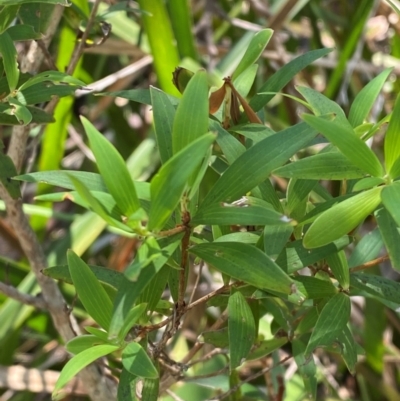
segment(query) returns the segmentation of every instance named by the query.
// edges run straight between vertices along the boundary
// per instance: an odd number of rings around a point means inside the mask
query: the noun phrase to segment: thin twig
[[[201,259],[199,266],[197,274],[196,280],[193,287],[189,300],[189,304],[191,304],[192,303],[196,292],[200,282],[200,280],[202,273],[202,269],[204,265],[204,261],[202,260]]]
[[[369,268],[373,267],[389,259],[389,256],[387,255],[380,257],[365,263],[361,265],[356,266],[352,268],[350,268],[350,273],[353,273],[359,271],[365,270]]]
[[[227,354],[228,351],[220,348],[215,348],[207,354],[200,358],[186,365],[189,367],[191,367],[195,365],[196,364],[204,362],[209,360],[214,357],[214,356],[223,354]]]
[[[13,286],[0,282],[0,292],[11,298],[20,302],[24,304],[29,305],[42,310],[47,310],[47,305],[41,296],[34,296],[24,293],[20,292],[18,289]]]
[[[190,381],[207,378],[214,377],[225,373],[229,370],[229,366],[225,366],[225,367],[217,371],[202,375],[192,376],[185,376],[179,379],[181,380],[178,381]]]
[[[199,305],[208,301],[212,298],[220,294],[224,293],[228,291],[232,288],[235,288],[246,284],[242,281],[238,281],[231,284],[222,286],[218,289],[213,291],[199,299],[191,303],[185,308],[185,312]]]
[[[80,58],[84,51],[87,39],[89,35],[91,29],[94,23],[101,0],[95,0],[92,7],[90,14],[87,21],[85,30],[82,35],[81,40],[77,42],[69,63],[68,67],[66,71],[67,74],[72,75],[78,63]]]
[[[237,385],[231,388],[231,389],[224,393],[220,395],[208,400],[209,401],[219,401],[229,396],[233,393],[237,391],[243,384],[248,383],[253,380],[261,376],[287,361],[292,358],[292,355],[288,355],[272,367],[268,367],[264,368],[258,372],[248,377]]]

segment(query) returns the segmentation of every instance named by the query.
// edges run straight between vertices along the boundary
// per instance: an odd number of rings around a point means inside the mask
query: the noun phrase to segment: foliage
[[[153,87],[100,92],[91,105],[115,98],[151,108],[154,128],[145,140],[132,144],[127,124],[108,122],[117,138],[115,146],[101,133],[88,112],[72,123],[86,134],[95,168],[85,163],[81,171],[62,169],[18,172],[10,156],[0,153],[1,183],[14,201],[21,196],[17,182],[46,184],[64,191],[39,190],[36,201],[55,203],[66,200],[75,204],[76,215],[64,238],[49,243],[48,267],[41,274],[59,280],[66,301],[72,304],[74,291],[80,300],[72,309],[77,318],[91,321],[85,332],[67,341],[66,348],[73,357],[63,366],[51,397],[62,398],[65,385],[92,362],[106,360],[111,374],[119,380],[117,397],[119,401],[169,399],[166,390],[194,399],[263,399],[265,391],[282,401],[284,390],[290,399],[317,399],[318,385],[324,380],[318,363],[320,354],[341,356],[337,367],[365,380],[357,361],[365,354],[375,374],[382,374],[382,365],[375,362],[384,351],[372,348],[366,332],[360,342],[360,330],[351,320],[352,297],[362,296],[380,312],[384,307],[397,313],[400,302],[400,285],[395,279],[363,271],[383,260],[378,255],[383,247],[394,270],[400,270],[399,236],[400,166],[400,95],[391,110],[374,120],[370,114],[393,70],[384,68],[362,88],[346,108],[303,83],[286,97],[301,110],[299,121],[276,122],[270,110],[276,95],[282,100],[285,86],[300,73],[332,51],[329,47],[311,50],[290,60],[266,79],[258,71],[263,64],[261,57],[274,34],[270,28],[249,36],[233,69],[225,77],[223,65],[212,74],[200,68],[190,24],[178,25],[171,16],[176,5],[155,1],[139,1],[140,10],[131,9],[129,4],[118,3],[92,21],[77,1],[59,30],[68,32],[75,16],[85,45],[96,40],[99,47],[110,36],[104,29],[108,14],[122,16],[120,22],[136,25],[123,19],[126,13],[141,17],[161,89]],[[17,41],[41,39],[41,34],[22,11],[37,4],[28,0],[3,3],[0,48],[2,59],[0,123],[13,126],[49,124],[54,117],[40,105],[56,97],[68,96],[85,88],[83,68],[74,75],[52,70],[31,74],[22,72],[17,59]],[[91,263],[106,260],[110,248],[99,252],[94,245],[87,255],[82,256],[105,227],[108,234],[134,243],[134,257],[124,257],[114,271]],[[338,66],[325,90],[331,97],[338,89],[340,75],[356,44],[373,2],[367,2],[356,10],[360,23],[351,31],[350,40],[340,53]],[[17,333],[24,321],[35,327],[45,315],[12,305],[19,324],[8,328]],[[293,358],[298,373],[284,384],[285,362]],[[18,281],[25,266],[13,263],[12,281]],[[192,59],[174,72],[174,88],[171,83],[172,69],[184,56]],[[382,151],[370,143],[385,131]],[[301,377],[300,395],[296,398],[290,386]],[[190,15],[187,2],[180,2],[183,19]],[[213,281],[206,293],[201,293],[201,282]],[[126,160],[125,147],[136,148],[132,157]],[[24,280],[18,288],[22,292],[33,290]],[[12,306],[5,300],[0,311],[0,317]],[[44,225],[36,220],[37,235],[42,236]],[[309,11],[322,12],[315,2],[310,2]],[[201,309],[193,324],[187,316]],[[4,333],[0,340],[11,345],[12,339]],[[191,330],[196,335],[185,339],[185,330]],[[121,111],[114,111],[117,120],[123,118]],[[42,336],[57,336],[44,329]],[[264,374],[268,383],[258,381]],[[203,348],[203,357],[195,356]]]

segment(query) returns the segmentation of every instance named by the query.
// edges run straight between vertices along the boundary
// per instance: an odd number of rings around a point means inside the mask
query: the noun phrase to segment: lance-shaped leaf
[[[271,172],[275,175],[283,177],[319,180],[337,180],[361,178],[366,174],[363,171],[352,163],[349,159],[339,152],[325,152],[296,161],[279,168]]]
[[[389,212],[393,218],[396,222],[397,226],[400,226],[400,207],[399,209],[400,201],[400,182],[396,182],[391,185],[386,186],[382,191],[381,198],[382,198],[382,202],[385,207]]]
[[[324,246],[309,250],[304,247],[301,240],[289,242],[276,259],[276,263],[285,271],[288,273],[292,273],[305,267],[311,265],[344,248],[351,243],[351,238],[348,236],[344,236]]]
[[[316,348],[320,346],[330,346],[337,338],[341,332],[346,326],[350,317],[350,300],[348,296],[343,293],[338,293],[329,300],[322,309],[308,343],[305,353],[307,356]]]
[[[165,93],[153,87],[150,87],[151,100],[152,104],[153,112],[154,125],[158,148],[161,160],[163,164],[173,156],[172,148],[172,129],[175,112],[175,109],[168,97]]]
[[[398,95],[395,104],[388,127],[386,133],[384,145],[385,163],[387,172],[392,176],[392,169],[396,162],[400,157],[400,95]]]
[[[40,73],[29,79],[23,84],[19,88],[20,91],[26,90],[28,88],[39,83],[49,81],[55,83],[60,83],[72,85],[79,87],[85,86],[84,82],[65,73],[58,71],[47,71]]]
[[[224,203],[211,205],[209,207],[201,209],[200,213],[196,214],[190,222],[194,225],[204,224],[215,225],[284,225],[290,223],[291,220],[283,214],[276,212],[270,204],[264,201],[254,198],[245,197],[231,204]]]
[[[207,76],[205,70],[199,70],[189,82],[185,90],[176,112],[173,124],[172,135],[172,141],[173,153],[176,154],[208,131],[208,110],[209,106],[208,99],[208,89]]]
[[[98,324],[107,330],[109,327],[111,319],[113,306],[111,301],[106,292],[86,263],[71,250],[67,254],[68,260],[68,264],[71,277],[79,297],[86,310]]]
[[[375,212],[375,215],[382,237],[384,243],[388,252],[393,268],[399,271],[400,269],[400,234],[397,228],[397,224],[389,212],[385,208],[381,208]]]
[[[13,92],[16,88],[18,83],[20,71],[19,70],[17,60],[17,52],[13,42],[10,36],[7,31],[0,34],[0,53],[2,56],[4,71],[5,71],[10,92]],[[3,6],[6,4],[2,4]]]
[[[151,360],[144,349],[136,342],[132,342],[126,346],[122,353],[122,363],[125,369],[134,375],[144,378],[154,379],[158,378],[158,372]]]
[[[253,315],[250,307],[247,303],[243,295],[239,292],[236,292],[229,297],[228,308],[228,325],[229,341],[230,363],[230,369],[231,371],[238,367],[247,356],[249,353],[256,337],[256,329]]]
[[[21,197],[20,186],[18,182],[12,180],[11,178],[17,174],[17,171],[13,162],[11,158],[7,155],[5,155],[0,149],[0,181],[14,200]]]
[[[269,137],[257,143],[236,159],[216,183],[206,197],[200,207],[200,210],[211,204],[222,201],[231,202],[248,192],[267,179],[272,171],[284,163],[295,153],[307,145],[315,136],[316,132],[305,124],[301,123]]]
[[[325,115],[331,113],[335,114],[336,118],[340,120],[344,124],[350,126],[346,118],[346,116],[342,108],[335,102],[331,100],[319,92],[311,88],[307,87],[296,86],[296,90],[306,99],[308,104],[310,105],[316,116]]]
[[[354,100],[351,106],[349,114],[349,121],[354,128],[362,124],[367,117],[379,94],[385,82],[392,70],[392,68],[388,68],[383,71],[377,76],[368,83],[357,95]]]
[[[369,147],[359,138],[348,124],[344,124],[336,119],[333,121],[329,121],[322,117],[318,117],[311,115],[303,114],[302,117],[309,125],[320,132],[333,144],[338,147],[341,152],[357,167],[373,176],[379,177],[383,177],[383,169],[377,157]]]
[[[364,220],[369,214],[373,212],[380,202],[380,194],[383,187],[376,187],[347,199],[340,203],[335,205],[317,217],[304,236],[303,243],[306,248],[316,248],[328,244],[333,241],[348,233]]]
[[[348,290],[350,281],[350,274],[347,260],[345,252],[342,250],[338,252],[330,254],[326,258],[328,264],[335,277],[344,290]]]
[[[255,112],[260,111],[276,94],[262,94],[266,92],[278,92],[289,83],[290,80],[299,72],[316,60],[324,56],[334,49],[325,48],[311,51],[304,54],[287,63],[268,79],[261,87],[258,94],[251,99],[250,105]]]
[[[75,376],[84,368],[97,359],[109,354],[119,349],[119,346],[107,344],[103,344],[101,345],[97,345],[81,352],[75,356],[66,364],[61,372],[54,389],[52,395],[53,399],[56,399],[57,395],[62,387],[63,387]]]
[[[249,67],[257,61],[261,55],[269,41],[273,33],[272,29],[263,29],[255,34],[251,40],[245,53],[237,66],[235,71],[232,75],[232,80],[235,80],[243,72]]]
[[[293,286],[294,282],[284,271],[265,254],[260,250],[251,245],[235,242],[216,242],[214,243],[200,244],[190,249],[190,252],[211,264],[218,270],[225,274],[261,289],[270,290],[285,294],[290,294],[296,290]]]
[[[207,151],[215,139],[215,135],[211,134],[206,134],[196,140],[176,154],[164,164],[152,180],[150,189],[151,193],[151,206],[149,214],[149,229],[154,230],[158,230],[162,228],[178,204],[184,191],[189,179],[199,166]]]
[[[95,156],[100,173],[111,195],[113,196],[124,215],[128,217],[139,209],[140,205],[133,182],[125,163],[122,157],[110,142],[85,118],[80,117],[89,138],[91,149]]]
[[[381,299],[393,302],[400,305],[400,283],[387,278],[376,275],[367,274],[361,273],[351,273],[350,278],[351,286],[364,291]]]

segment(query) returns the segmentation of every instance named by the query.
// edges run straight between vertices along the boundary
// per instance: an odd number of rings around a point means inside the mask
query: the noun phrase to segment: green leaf
[[[393,302],[396,304],[400,305],[400,283],[393,280],[389,279],[376,275],[367,274],[361,273],[351,273],[350,278],[351,286],[375,296],[376,297],[385,300]]]
[[[88,326],[86,326],[85,329],[87,332],[95,336],[101,340],[105,342],[109,341],[108,340],[108,335],[105,331],[94,327]]]
[[[133,89],[131,90],[127,90],[111,92],[97,93],[96,96],[104,96],[121,97],[125,99],[139,103],[148,105],[152,105],[151,94],[149,89]],[[166,94],[172,105],[176,106],[179,102],[178,98],[167,93]]]
[[[12,180],[11,178],[15,176],[17,173],[15,166],[10,157],[6,155],[0,150],[0,181],[5,188],[13,199],[17,199],[21,197],[20,186],[18,182]]]
[[[32,26],[26,25],[15,25],[8,28],[7,31],[13,41],[16,42],[20,41],[29,40],[42,39],[43,35],[40,33],[35,31]]]
[[[172,29],[170,19],[167,12],[166,5],[158,0],[139,0],[140,10],[142,11],[141,22],[147,35],[148,40],[153,58],[153,62],[161,88],[166,92],[173,94],[178,94],[178,92],[172,83],[171,79],[171,75],[174,69],[179,63],[179,56],[175,38]]]
[[[357,345],[351,332],[347,325],[339,335],[337,339],[341,346],[340,348],[343,359],[350,373],[354,375],[356,373],[355,368],[357,361]]]
[[[315,181],[309,180],[296,179],[292,179],[289,184],[287,190],[287,199],[286,212],[290,215],[297,209],[307,202],[307,200],[310,193],[317,184]],[[296,217],[291,215],[296,218]]]
[[[123,273],[113,270],[109,268],[92,265],[88,265],[88,266],[98,281],[105,283],[115,288],[118,288],[123,277]],[[46,276],[72,284],[72,280],[68,265],[59,265],[43,269],[41,272]]]
[[[366,174],[357,167],[346,157],[342,153],[336,152],[325,152],[296,161],[279,168],[273,171],[273,174],[281,177],[307,179],[320,180],[337,180],[361,178]]]
[[[271,94],[266,95],[260,93],[267,92],[278,92],[289,83],[294,76],[314,61],[326,55],[334,49],[325,48],[323,49],[313,50],[302,55],[287,63],[268,79],[268,81],[258,90],[258,94],[251,99],[250,104],[253,110],[257,112],[263,108],[275,95]]]
[[[333,285],[331,281],[320,279],[316,277],[310,276],[297,276],[295,280],[296,286],[301,293],[305,295],[309,299],[314,299],[331,297],[337,293],[338,289]]]
[[[79,87],[79,88],[85,86],[84,82],[69,75],[65,73],[58,71],[45,71],[35,75],[24,83],[19,87],[19,91],[25,90],[32,86],[36,85],[43,82],[47,82],[67,84]]]
[[[380,203],[380,194],[383,187],[376,187],[356,195],[335,205],[317,217],[304,236],[303,243],[306,248],[316,248],[328,244],[333,241],[348,233],[364,220]]]
[[[69,177],[74,184],[80,198],[80,200],[77,196],[72,200],[79,204],[79,202],[83,200],[83,206],[88,208],[92,210],[102,218],[110,225],[118,228],[124,231],[131,232],[133,231],[121,221],[122,217],[120,213],[115,214],[114,208],[112,203],[113,199],[109,199],[108,195],[101,192],[96,194],[99,196],[99,201],[95,196],[96,192],[91,192],[77,179],[73,177]],[[107,204],[104,205],[100,200],[100,199],[105,198],[106,202],[111,200],[111,208],[107,208]]]
[[[327,255],[326,259],[329,266],[335,277],[338,281],[342,288],[347,291],[349,287],[350,281],[350,276],[348,264],[345,252],[342,249],[341,251]]]
[[[256,331],[254,319],[252,312],[243,295],[237,291],[229,297],[228,308],[228,323],[229,341],[230,363],[230,369],[231,371],[238,367],[247,356],[251,349],[256,337]]]
[[[190,224],[195,225],[206,224],[213,225],[284,225],[289,223],[290,219],[284,215],[275,211],[269,203],[259,200],[255,203],[256,198],[242,197],[239,201],[229,204],[224,203],[220,204],[211,205],[206,208],[202,208],[192,219]]]
[[[108,192],[105,184],[102,178],[99,174],[81,171],[65,170],[64,171],[57,170],[53,171],[48,171],[29,173],[13,177],[14,180],[17,180],[29,182],[40,182],[73,190],[75,188],[70,178],[73,177],[77,179],[91,191],[97,191]]]
[[[150,188],[152,201],[149,216],[149,230],[158,230],[162,228],[178,204],[184,191],[189,179],[199,166],[205,154],[215,139],[215,135],[211,134],[206,134],[199,138],[183,149],[167,162],[152,179]]]
[[[203,341],[208,344],[211,344],[216,347],[223,348],[228,348],[230,343],[229,338],[228,327],[225,327],[219,330],[209,331],[207,331],[202,333],[201,337],[201,341]]]
[[[18,90],[16,94],[16,99],[23,105],[31,105],[46,102],[51,100],[54,96],[63,97],[71,95],[74,95],[76,88],[72,86],[68,85],[60,84],[58,85],[51,82],[43,82],[30,86],[26,89],[22,90]]]
[[[18,121],[20,125],[25,125],[29,124],[32,120],[32,116],[28,108],[22,104],[15,98],[8,97],[8,102],[11,108],[3,113],[9,114],[15,116]]]
[[[26,3],[20,6],[18,14],[20,19],[23,23],[22,27],[25,26],[32,28],[36,32],[42,36],[45,34],[51,21],[53,17],[54,5],[50,4],[40,3],[35,2],[33,3]],[[21,25],[16,26],[21,28]]]
[[[13,92],[16,88],[18,83],[20,71],[19,70],[17,60],[17,52],[13,42],[10,36],[7,31],[0,34],[0,53],[2,56],[3,63],[10,91]]]
[[[290,242],[282,251],[275,262],[285,271],[288,273],[292,273],[305,267],[313,264],[325,258],[329,255],[335,253],[344,248],[351,243],[351,238],[347,236],[338,239],[333,242],[321,247],[309,250],[304,247],[301,240],[294,241]]]
[[[265,226],[264,229],[263,234],[264,250],[266,254],[274,260],[280,253],[288,241],[293,231],[293,227],[288,225],[276,225],[272,226]]]
[[[84,368],[97,359],[109,354],[119,349],[119,346],[105,344],[95,346],[81,352],[75,356],[69,361],[67,363],[62,370],[60,375],[55,385],[52,395],[53,399],[56,397],[60,389],[63,387],[75,376]]]
[[[393,269],[400,270],[400,234],[397,228],[397,224],[393,218],[385,208],[381,208],[375,212],[375,216],[382,236],[383,241],[388,252]]]
[[[159,388],[160,380],[159,378],[155,379],[151,379],[145,378],[143,381],[143,387],[141,397],[142,395],[141,401],[155,401],[159,400]]]
[[[324,118],[306,114],[303,114],[302,117],[305,122],[315,129],[322,133],[333,145],[337,146],[342,153],[357,167],[373,176],[379,177],[383,177],[383,169],[377,157],[367,145],[357,136],[352,128],[346,124],[343,124],[336,119],[333,121],[329,121]]]
[[[51,123],[55,121],[52,115],[49,114],[38,108],[32,106],[28,106],[27,109],[32,116],[31,123],[35,123],[40,125],[45,124]],[[16,116],[8,114],[8,110],[10,110],[10,105],[5,103],[1,104],[0,102],[0,125],[20,125],[20,123]]]
[[[139,209],[140,205],[133,182],[122,157],[106,138],[85,118],[80,117],[89,138],[91,149],[95,156],[100,173],[109,191],[116,201],[122,212],[128,217]]]
[[[352,127],[356,127],[362,124],[367,117],[379,94],[386,80],[393,69],[388,67],[387,69],[383,70],[380,74],[373,79],[358,93],[353,102],[351,106],[348,119]]]
[[[119,337],[120,340],[124,340],[128,334],[130,329],[132,328],[146,310],[147,308],[147,304],[143,303],[141,303],[132,308],[128,314],[128,315],[125,320],[118,337]]]
[[[252,39],[245,53],[237,66],[235,71],[232,75],[232,80],[235,80],[243,72],[249,67],[257,61],[261,55],[269,41],[273,33],[272,29],[263,29],[255,34]]]
[[[307,87],[296,86],[296,90],[306,99],[309,105],[310,105],[316,116],[326,115],[330,114],[334,114],[344,125],[350,126],[346,118],[346,116],[342,108],[335,102],[331,100],[319,92],[311,88]]]
[[[93,347],[97,345],[104,344],[104,341],[103,341],[98,337],[94,335],[81,335],[77,337],[75,337],[66,344],[66,347],[67,351],[75,355],[80,353],[84,351],[89,348]]]
[[[158,377],[158,372],[153,363],[149,357],[144,349],[136,342],[133,342],[128,344],[125,348],[122,353],[122,363],[125,369],[132,374],[142,378],[157,379]]]
[[[400,182],[396,182],[391,185],[386,186],[382,191],[381,198],[382,202],[385,207],[389,212],[395,221],[400,228],[400,207],[399,209],[400,201]]]
[[[274,338],[269,340],[265,340],[260,342],[257,342],[249,354],[246,360],[254,360],[266,357],[273,352],[283,347],[288,341],[288,337],[282,337],[278,338]]]
[[[205,70],[199,70],[192,78],[189,82],[186,88],[176,111],[175,118],[173,123],[172,138],[173,153],[176,154],[194,141],[206,134],[208,130],[209,109],[207,76]]]
[[[69,250],[67,255],[69,268],[72,280],[80,299],[86,310],[96,322],[106,330],[109,328],[113,308],[112,303],[106,292],[85,262],[80,258],[71,250]]]
[[[122,369],[119,380],[118,386],[117,401],[138,401],[138,398],[136,396],[136,385],[139,379],[136,375],[133,375],[124,368]]]
[[[153,87],[150,87],[151,102],[153,110],[154,127],[157,141],[158,149],[162,163],[166,163],[173,155],[172,146],[172,130],[175,112],[175,109],[168,97],[165,93]]]
[[[372,188],[376,186],[381,185],[385,183],[385,179],[378,177],[366,177],[356,182],[352,189],[352,192],[356,192]]]
[[[289,294],[295,292],[294,282],[282,269],[260,250],[251,245],[235,242],[216,242],[214,243],[200,244],[190,249],[190,252],[211,264],[218,270],[225,274],[261,289],[277,291],[278,293]]]
[[[4,32],[7,28],[8,33],[10,33],[8,29],[16,17],[18,12],[19,8],[18,6],[9,6],[7,7],[3,7],[0,11],[0,34]],[[19,25],[19,28],[23,28],[23,26]]]
[[[379,229],[375,228],[374,230],[364,235],[358,243],[352,253],[348,261],[349,267],[351,268],[356,266],[361,265],[376,258],[380,253],[384,245]]]
[[[388,127],[386,133],[384,145],[384,149],[386,170],[392,178],[396,178],[392,176],[393,172],[392,171],[396,161],[400,158],[400,95],[398,95],[395,104]]]
[[[350,300],[348,296],[343,293],[338,293],[329,300],[322,309],[308,343],[305,351],[306,357],[316,348],[320,346],[328,346],[332,344],[340,333],[346,326],[350,317]]]
[[[284,163],[295,153],[307,145],[316,134],[314,130],[310,129],[306,124],[302,123],[294,126],[269,137],[259,142],[253,146],[235,160],[213,187],[207,195],[200,207],[200,210],[220,201],[232,202],[249,191],[268,178],[270,172]]]

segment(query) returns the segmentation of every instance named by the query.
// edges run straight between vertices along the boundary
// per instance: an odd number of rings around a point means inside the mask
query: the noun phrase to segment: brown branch
[[[101,0],[95,0],[92,7],[86,26],[85,30],[82,35],[81,39],[76,45],[70,60],[68,67],[66,71],[67,74],[72,75],[78,63],[80,58],[84,51],[87,38],[94,23]]]
[[[352,268],[350,268],[350,273],[354,273],[355,272],[365,270],[369,268],[373,267],[389,259],[389,256],[387,255],[380,257],[365,263],[354,267]]]
[[[0,197],[4,200],[8,216],[25,254],[40,286],[46,307],[51,316],[56,329],[63,340],[67,341],[75,337],[76,333],[79,329],[73,316],[69,314],[63,297],[55,281],[41,274],[41,270],[48,264],[42,248],[23,211],[21,199],[13,199],[3,185],[0,185]],[[105,377],[99,366],[91,365],[82,371],[79,375],[84,382],[90,397],[97,401],[108,401],[116,398],[116,383]],[[19,172],[21,168],[26,150],[26,143],[29,133],[29,127],[16,126],[13,130],[8,153]],[[32,42],[28,52],[21,60],[21,70],[35,73],[43,61],[43,55],[37,42]],[[48,46],[58,26],[64,8],[57,5],[54,9],[49,28],[43,41]]]
[[[242,281],[238,281],[228,285],[225,285],[216,290],[215,290],[193,302],[190,304],[185,308],[185,312],[199,305],[208,301],[212,298],[220,294],[224,293],[228,291],[232,288],[235,288],[246,284]]]
[[[47,304],[43,299],[38,293],[38,296],[34,296],[21,292],[16,288],[14,286],[8,285],[0,281],[0,292],[7,296],[24,304],[29,305],[42,310],[47,310]]]

